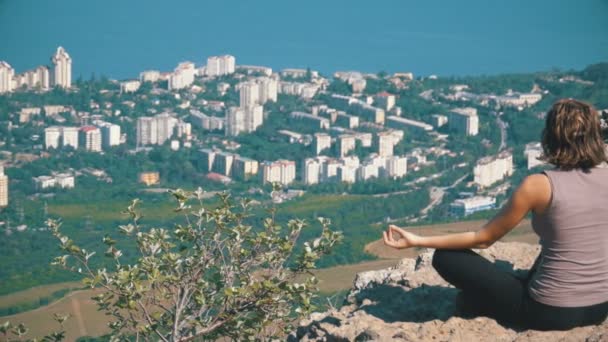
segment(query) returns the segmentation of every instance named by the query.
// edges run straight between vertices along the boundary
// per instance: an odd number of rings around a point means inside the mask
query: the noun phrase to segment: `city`
[[[147,225],[174,224],[177,217],[161,200],[171,188],[205,189],[205,200],[216,206],[213,195],[228,192],[237,199],[250,198],[257,214],[278,206],[280,219],[304,218],[314,223],[304,236],[309,237],[322,228],[315,220],[327,216],[347,237],[336,253],[328,256],[321,265],[330,269],[350,264],[372,267],[374,255],[367,250],[387,223],[413,226],[475,221],[493,216],[523,177],[544,169],[540,138],[546,107],[565,91],[587,91],[595,83],[580,76],[586,72],[553,72],[519,75],[516,82],[496,76],[489,81],[478,77],[446,78],[433,75],[422,77],[406,72],[368,74],[356,71],[337,71],[331,76],[309,68],[275,70],[267,66],[237,65],[237,57],[231,55],[209,56],[200,63],[180,61],[173,71],[141,70],[137,79],[114,80],[103,76],[72,79],[72,60],[66,48],[58,46],[49,66],[43,65],[18,74],[6,60],[0,63],[0,236],[10,259],[1,276],[13,279],[0,288],[2,295],[41,284],[73,281],[75,277],[48,270],[49,249],[53,244],[44,220],[56,218],[89,249],[95,239],[109,239],[109,226],[122,223],[119,212],[134,198],[143,198]],[[13,306],[0,310],[3,315],[27,313],[26,309]],[[24,242],[32,249],[24,256],[19,252]],[[608,108],[597,113],[608,118]],[[33,264],[32,271],[20,272]]]

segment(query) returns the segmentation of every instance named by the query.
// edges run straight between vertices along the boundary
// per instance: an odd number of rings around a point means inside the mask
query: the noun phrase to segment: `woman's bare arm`
[[[547,208],[551,199],[551,186],[547,176],[536,174],[527,177],[513,194],[508,202],[495,217],[488,222],[479,231],[427,237],[419,236],[392,225],[383,234],[385,244],[391,247],[398,248],[421,247],[444,249],[487,248],[514,228],[530,211],[541,212]]]

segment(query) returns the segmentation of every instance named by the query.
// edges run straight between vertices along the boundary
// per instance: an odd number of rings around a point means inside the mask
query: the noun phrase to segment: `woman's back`
[[[544,304],[562,307],[578,307],[592,305],[608,301],[608,165],[602,164],[585,172],[580,169],[565,171],[554,170],[545,172],[551,183],[552,197],[549,207],[542,213],[533,217],[533,228],[540,237],[542,248],[541,262],[529,285],[530,296],[535,300]]]

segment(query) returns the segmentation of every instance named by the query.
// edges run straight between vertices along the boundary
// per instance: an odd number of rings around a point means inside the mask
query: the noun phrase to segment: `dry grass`
[[[37,299],[51,296],[54,292],[65,289],[78,289],[83,287],[82,283],[78,282],[65,282],[55,284],[39,286],[22,291],[3,296],[0,296],[0,308],[5,308],[24,303],[31,302]]]

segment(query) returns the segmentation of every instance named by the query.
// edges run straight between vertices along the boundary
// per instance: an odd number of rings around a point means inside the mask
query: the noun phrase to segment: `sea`
[[[328,75],[339,70],[357,70],[365,72],[412,72],[418,76],[487,75],[553,70],[583,69],[587,65],[608,60],[608,0],[459,0],[365,0],[214,0],[0,0],[0,60],[8,61],[19,73],[50,61],[50,57],[58,46],[63,46],[73,58],[73,78],[106,75],[116,79],[136,78],[140,71],[151,69],[170,71],[181,61],[191,61],[201,66],[209,55],[230,54],[236,56],[237,64],[262,65],[275,69],[308,67]]]

